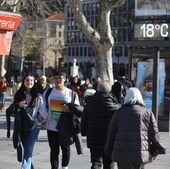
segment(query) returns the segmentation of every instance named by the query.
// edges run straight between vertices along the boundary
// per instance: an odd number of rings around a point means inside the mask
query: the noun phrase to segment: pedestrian
[[[49,88],[53,87],[52,86],[51,84],[47,82],[47,77],[44,75],[42,75],[38,80],[37,85],[39,93],[43,94],[43,92]]]
[[[82,92],[80,88],[81,86],[81,79],[77,76],[76,76],[72,78],[70,82],[70,85],[67,87],[74,91],[76,91],[79,97],[80,100],[82,96]]]
[[[97,86],[98,84],[101,80],[101,78],[99,77],[95,77],[97,78],[93,79],[93,87],[96,91],[97,90]]]
[[[7,83],[5,77],[1,77],[0,80],[0,111],[2,111],[3,107],[4,109],[6,96],[7,90]]]
[[[80,89],[82,94],[80,100],[80,104],[83,105],[84,105],[84,95],[87,90],[93,89],[94,91],[93,86],[90,81],[90,78],[85,78],[85,82],[80,86]]]
[[[151,160],[157,156],[150,154],[150,145],[153,144],[160,143],[158,130],[157,123],[153,114],[152,111],[146,108],[140,91],[137,88],[133,87],[128,90],[128,91],[125,97],[124,104],[121,108],[117,110],[112,119],[109,126],[107,138],[106,143],[106,153],[117,163],[118,169],[143,169],[145,164],[151,162]]]
[[[124,101],[124,97],[125,97],[127,92],[130,87],[132,87],[132,83],[128,80],[127,81],[125,74],[126,76],[126,71],[124,67],[120,68],[120,69],[118,73],[119,76],[117,81],[112,85],[112,92],[116,97],[118,101],[119,101],[122,105]]]
[[[11,76],[9,79],[8,85],[11,97],[12,96],[14,95],[13,89],[15,85],[15,80],[14,76]]]
[[[43,102],[43,97],[37,92],[37,88],[35,83],[35,79],[33,75],[29,74],[23,78],[23,80],[21,86],[17,91],[14,96],[13,101],[11,105],[12,106],[14,107],[15,112],[13,112],[15,119],[14,124],[13,143],[14,147],[18,150],[22,147],[24,151],[23,154],[23,158],[21,157],[17,157],[23,159],[18,159],[18,161],[22,161],[22,165],[21,169],[33,169],[34,167],[32,158],[34,146],[39,134],[41,124],[42,124],[46,117],[46,112],[44,111],[45,109]],[[21,156],[21,153],[17,155]]]
[[[71,108],[67,105],[70,103],[75,103],[73,104],[79,105],[79,99],[77,93],[73,91],[65,86],[66,74],[63,72],[55,72],[53,78],[53,82],[55,86],[51,89],[49,89],[43,94],[44,98],[45,101],[46,99],[47,114],[48,114],[46,123],[47,133],[48,140],[50,149],[50,157],[51,169],[58,169],[59,165],[59,152],[61,147],[62,153],[62,160],[61,165],[62,169],[68,169],[68,167],[70,159],[70,145],[74,143],[73,136],[74,138],[72,123],[71,123],[73,115],[72,113],[73,113],[69,108]],[[82,111],[78,112],[75,109],[76,116],[81,116]]]
[[[87,146],[90,150],[90,155],[92,166],[91,164],[91,169],[99,169],[103,166],[104,169],[111,169],[111,165],[112,161],[110,157],[105,155],[104,151],[107,133],[107,128],[108,130],[109,123],[116,109],[117,110],[120,106],[120,105],[113,94],[109,93],[111,92],[111,85],[109,81],[100,81],[97,88],[97,92],[93,93],[95,95],[87,96],[85,100],[86,101],[81,121],[81,132],[82,136],[87,136]]]
[[[83,97],[85,92],[87,89],[93,89],[93,86],[90,81],[90,78],[85,78],[85,81],[80,87],[81,90],[82,92]]]

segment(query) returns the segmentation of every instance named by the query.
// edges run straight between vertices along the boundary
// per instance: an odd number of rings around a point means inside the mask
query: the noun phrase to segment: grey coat
[[[151,158],[149,151],[149,144],[150,142],[154,142],[159,139],[157,123],[152,112],[144,107],[144,106],[135,104],[137,105],[125,105],[123,106],[119,109],[117,111],[111,120],[108,132],[106,146],[106,151],[108,155],[111,155],[112,159],[117,162],[130,163],[132,162],[137,163],[146,163],[150,162]]]

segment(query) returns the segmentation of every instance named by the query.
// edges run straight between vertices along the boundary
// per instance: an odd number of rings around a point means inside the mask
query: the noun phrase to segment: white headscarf
[[[140,91],[136,87],[133,87],[129,88],[129,89],[124,99],[124,104],[134,104],[138,103],[144,105],[145,105]]]

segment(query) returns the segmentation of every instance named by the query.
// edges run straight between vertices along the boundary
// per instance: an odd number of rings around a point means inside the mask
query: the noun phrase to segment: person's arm
[[[111,156],[111,155],[113,148],[115,138],[117,130],[117,118],[116,113],[115,113],[112,118],[109,125],[108,130],[106,141],[105,152],[107,155]]]
[[[38,96],[37,99],[37,107],[38,105],[37,110],[38,110],[37,114],[37,118],[39,122],[41,122],[45,121],[46,117],[47,117],[47,113],[46,106],[45,102],[42,96]]]
[[[149,133],[149,138],[151,142],[157,142],[159,139],[159,133],[157,123],[153,113],[151,111],[150,121],[148,133]]]

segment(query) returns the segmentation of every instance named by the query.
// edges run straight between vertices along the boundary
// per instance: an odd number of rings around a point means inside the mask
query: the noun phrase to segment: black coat
[[[116,109],[117,110],[120,106],[121,105],[115,102],[117,102],[115,98],[112,94],[108,93],[103,93],[97,92],[92,96],[88,96],[87,100],[86,98],[86,103],[82,117],[81,124],[81,133],[83,136],[87,136],[87,147],[89,148],[93,148],[104,149],[107,133],[108,126],[111,119]]]
[[[80,134],[80,129],[78,130],[80,127],[78,123],[80,123],[79,121],[83,112],[83,107],[79,105],[77,105],[73,103],[69,103],[67,104],[71,112],[67,113],[66,112],[61,114],[60,118],[56,127],[59,132],[59,144],[62,145],[69,145],[73,144],[75,140],[74,141],[75,134],[76,136],[79,132]]]
[[[159,137],[157,124],[153,114],[151,111],[140,105],[124,105],[116,112],[111,121],[110,124],[108,131],[107,141],[106,146],[106,152],[110,155],[111,155],[113,160],[118,162],[131,163],[131,162],[138,163],[146,163],[150,161],[149,145],[151,141],[152,142],[154,143],[159,140]]]

